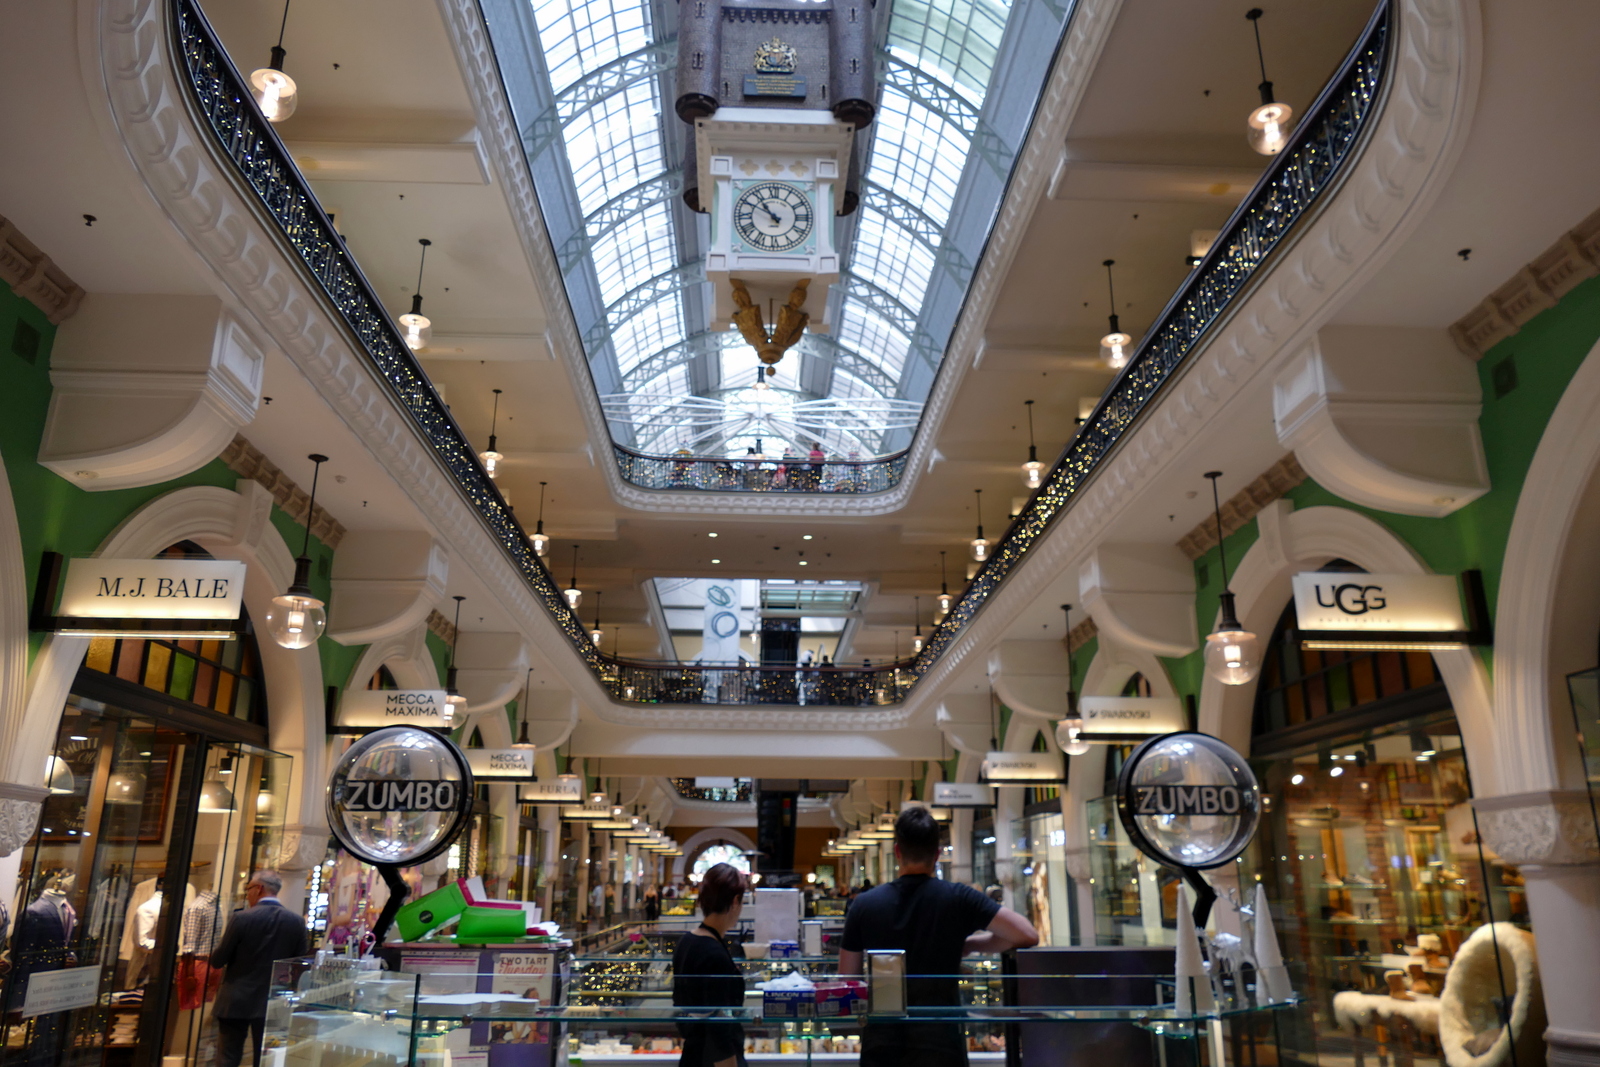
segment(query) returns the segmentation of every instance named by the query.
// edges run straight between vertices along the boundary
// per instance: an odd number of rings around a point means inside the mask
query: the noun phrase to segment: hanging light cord
[[[1025,402],[1027,411],[1030,446],[1030,459],[1035,458],[1033,454],[1036,450],[1035,441],[1032,409],[1034,402],[1032,399]]]
[[[947,594],[946,561],[946,550],[940,550],[941,562],[941,592]]]
[[[494,395],[492,414],[491,431],[490,437],[491,441],[491,450],[494,447],[493,443],[496,436],[497,426],[498,400],[503,390],[497,388],[492,390]],[[420,287],[420,276],[419,278],[419,289]]]
[[[321,464],[327,461],[328,457],[318,454],[313,454],[308,457],[314,462],[314,468],[313,481],[308,502],[308,506],[301,557],[308,557],[311,534],[311,530],[314,520],[315,501]]]
[[[453,598],[456,602],[454,629],[452,635],[450,668],[454,669],[456,665],[456,651],[459,639],[459,625],[461,605],[466,597],[458,595]]]
[[[571,588],[577,588],[576,575],[576,570],[579,552],[579,547],[574,544],[574,554],[571,584]]]
[[[1260,68],[1263,83],[1268,81],[1267,74],[1265,70],[1264,57],[1259,29],[1259,19],[1263,13],[1260,8],[1255,8],[1248,11],[1246,17],[1252,22],[1258,54],[1258,61]]]
[[[1219,554],[1224,580],[1224,591],[1228,591],[1229,579],[1225,548],[1223,541],[1223,533],[1217,482],[1221,475],[1221,471],[1213,471],[1203,475],[1211,481],[1213,489],[1215,522],[1218,541]]]
[[[1111,268],[1113,267],[1115,261],[1112,259],[1107,259],[1103,264],[1107,271],[1108,285],[1108,292],[1110,307],[1110,311],[1112,315],[1116,315],[1116,307],[1114,289],[1114,282]]]
[[[980,540],[983,536],[981,517],[981,489],[975,489],[976,502],[975,507],[975,513],[977,521],[977,536]]]
[[[431,243],[430,239],[419,239],[419,243],[422,247],[422,252],[419,262],[419,271],[416,289],[416,293],[420,298],[421,292],[421,287],[425,265],[426,252]]]
[[[1065,640],[1068,662],[1068,679],[1067,694],[1068,718],[1077,718],[1076,709],[1076,695],[1074,681],[1074,651],[1072,645],[1072,628],[1070,618],[1072,604],[1064,604],[1060,606],[1064,612],[1066,629]]]
[[[541,481],[540,503],[538,515],[539,531],[542,532],[542,521],[545,493],[545,489],[547,482]]]
[[[290,0],[285,0],[285,4],[282,18],[280,26],[280,32],[276,47],[281,51],[286,28],[287,15],[289,10]]]

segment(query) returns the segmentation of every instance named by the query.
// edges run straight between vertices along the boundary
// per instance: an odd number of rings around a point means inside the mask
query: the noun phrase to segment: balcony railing
[[[907,663],[872,666],[758,666],[750,664],[689,664],[608,660],[601,674],[612,694],[630,703],[691,704],[747,706],[772,705],[812,707],[874,707],[898,704],[914,680]]]
[[[219,154],[231,162],[371,360],[375,368],[573,647],[615,699],[633,703],[871,707],[897,703],[967,626],[1138,421],[1269,260],[1271,254],[1332,186],[1356,151],[1382,90],[1391,51],[1393,16],[1390,0],[1380,3],[1361,39],[1280,153],[1152,326],[1133,357],[914,661],[869,669],[708,666],[619,661],[598,652],[426,376],[272,128],[255,106],[240,76],[194,0],[170,0],[175,52],[185,73],[193,105],[211,131]],[[886,489],[903,474],[904,454],[881,460]],[[714,488],[671,485],[673,457],[640,457],[665,467],[660,488]],[[818,489],[789,489],[787,469],[781,491],[826,492],[827,471],[818,473]]]
[[[664,456],[648,455],[614,443],[617,466],[623,480],[644,489],[752,493],[847,494],[873,494],[893,489],[903,476],[908,453],[903,451],[884,457],[865,460],[824,459],[816,462],[805,457],[726,458],[685,455]]]

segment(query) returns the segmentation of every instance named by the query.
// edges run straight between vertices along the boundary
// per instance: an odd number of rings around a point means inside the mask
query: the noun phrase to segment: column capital
[[[1548,790],[1528,793],[1474,799],[1472,803],[1484,843],[1511,865],[1581,865],[1600,862],[1600,837],[1597,833],[1595,810],[1588,794],[1580,790]]]

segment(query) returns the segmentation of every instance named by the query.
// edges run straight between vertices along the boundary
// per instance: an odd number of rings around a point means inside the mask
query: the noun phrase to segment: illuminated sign
[[[961,783],[939,782],[933,784],[932,805],[936,807],[988,807],[994,805],[994,796],[992,787],[978,783]]]
[[[437,729],[447,728],[447,692],[443,690],[351,690],[344,693],[340,702],[337,724],[342,727],[373,728],[401,724]]]
[[[1343,572],[1313,572],[1294,575],[1293,584],[1298,626],[1302,630],[1370,630],[1424,632],[1459,632],[1467,629],[1456,578],[1449,575],[1389,575]]]
[[[1015,752],[993,751],[987,754],[983,764],[983,775],[986,781],[993,784],[1023,784],[1040,781],[1057,782],[1064,778],[1061,757],[1056,753]]]
[[[1218,867],[1235,859],[1252,839],[1259,821],[1259,791],[1256,778],[1242,755],[1215,737],[1197,732],[1177,732],[1149,739],[1126,758],[1117,785],[1118,815],[1134,846],[1163,865],[1197,870]]]
[[[475,777],[483,779],[501,779],[512,778],[529,779],[534,777],[534,759],[536,751],[532,749],[507,748],[503,749],[466,749],[464,752]]]
[[[1118,697],[1096,696],[1080,698],[1078,705],[1082,720],[1080,735],[1086,741],[1106,737],[1132,737],[1164,734],[1184,729],[1188,722],[1183,702],[1175,698],[1151,697]]]
[[[221,560],[122,559],[80,558],[68,560],[57,615],[71,618],[209,619],[236,619],[240,614],[246,570],[244,562]]]

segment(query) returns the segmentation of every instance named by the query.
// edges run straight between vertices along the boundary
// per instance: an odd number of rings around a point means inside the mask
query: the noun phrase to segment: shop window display
[[[1458,725],[1430,654],[1404,651],[1326,653],[1302,651],[1291,608],[1277,629],[1259,691],[1251,762],[1262,784],[1264,813],[1259,836],[1239,867],[1243,885],[1264,884],[1295,988],[1307,1003],[1281,1020],[1284,1054],[1309,1062],[1395,1056],[1399,1061],[1444,1062],[1440,1041],[1440,997],[1458,961],[1480,954],[1487,935],[1508,958],[1532,939],[1518,931],[1529,923],[1522,874],[1481,844],[1470,802],[1473,787]],[[1490,991],[1511,1004],[1516,988]]]

